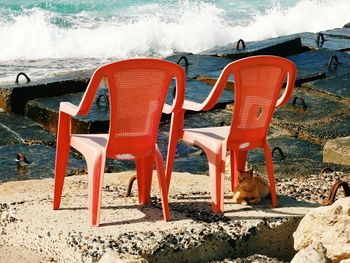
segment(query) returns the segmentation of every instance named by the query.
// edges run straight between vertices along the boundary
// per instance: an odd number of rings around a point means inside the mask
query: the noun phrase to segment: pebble
[[[279,195],[285,195],[293,197],[299,201],[304,201],[313,202],[321,204],[325,200],[327,199],[330,190],[335,183],[339,179],[347,181],[349,179],[349,175],[342,173],[332,172],[334,173],[327,173],[315,175],[310,175],[306,177],[300,177],[282,178],[276,179],[276,190]],[[342,195],[342,191],[338,191],[337,196],[338,197]]]

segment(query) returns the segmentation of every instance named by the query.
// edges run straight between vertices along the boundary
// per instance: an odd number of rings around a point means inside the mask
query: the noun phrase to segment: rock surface
[[[313,245],[310,246],[305,249],[299,251],[295,256],[291,262],[292,263],[306,263],[304,262],[313,263],[329,263],[333,262],[326,256],[326,250],[322,245],[320,242],[317,246]]]
[[[346,165],[350,166],[350,136],[347,137],[339,138],[338,139],[330,140],[325,144],[323,152],[323,161],[327,163],[334,163],[339,164]]]
[[[294,239],[294,248],[297,250],[307,249],[311,246],[319,246],[320,243],[326,250],[326,255],[334,262],[339,262],[345,259],[350,259],[350,197],[346,198],[340,199],[330,206],[316,208],[310,211],[301,221],[296,231],[293,235]],[[298,263],[302,261],[294,261]]]
[[[135,256],[130,256],[126,258],[121,258],[119,254],[113,251],[109,251],[105,253],[98,262],[101,263],[148,263],[148,261],[143,258]]]
[[[226,181],[225,213],[221,215],[212,213],[209,189],[209,177],[204,175],[196,175],[185,173],[173,173],[170,193],[170,208],[172,219],[169,223],[163,221],[158,189],[155,174],[152,186],[152,205],[146,206],[137,205],[137,184],[133,188],[131,197],[124,197],[129,178],[135,172],[126,172],[117,174],[106,174],[104,182],[101,215],[101,225],[98,229],[89,227],[87,205],[87,175],[67,177],[64,185],[61,208],[58,212],[52,210],[53,179],[49,179],[14,182],[0,184],[0,247],[20,246],[35,253],[42,258],[51,258],[59,262],[97,262],[108,250],[117,253],[120,258],[134,260],[130,255],[144,258],[150,262],[207,262],[229,258],[246,257],[251,255],[264,253],[266,256],[273,257],[288,261],[294,256],[292,235],[301,219],[309,210],[319,205],[313,202],[297,201],[291,197],[279,195],[279,208],[271,209],[271,200],[267,199],[257,206],[243,206],[232,203],[232,194],[229,189],[230,184]],[[19,255],[21,250],[15,250]],[[12,261],[1,260],[6,263]]]

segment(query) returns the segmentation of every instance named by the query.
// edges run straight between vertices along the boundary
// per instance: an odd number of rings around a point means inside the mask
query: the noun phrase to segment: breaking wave
[[[103,14],[93,9],[79,10],[72,12],[58,12],[59,8],[46,9],[41,5],[29,7],[25,6],[13,12],[8,8],[0,7],[0,62],[20,60],[57,59],[69,59],[73,58],[86,59],[119,59],[138,56],[163,56],[168,55],[175,51],[199,52],[216,46],[225,45],[242,38],[247,41],[265,39],[271,37],[300,32],[316,32],[332,28],[341,27],[349,21],[350,0],[318,0],[280,1],[266,0],[265,5],[255,9],[253,4],[264,1],[167,1],[166,0],[150,3],[140,1],[137,5],[121,8],[112,8],[114,1],[110,2]],[[290,4],[281,4],[286,2]]]

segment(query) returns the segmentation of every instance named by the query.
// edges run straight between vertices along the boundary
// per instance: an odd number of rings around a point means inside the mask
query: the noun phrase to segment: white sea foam
[[[20,60],[57,59],[68,59],[75,58],[84,59],[97,58],[101,59],[122,58],[138,56],[162,56],[170,54],[174,51],[180,51],[199,52],[213,47],[227,44],[242,38],[246,40],[258,40],[288,34],[307,31],[314,32],[332,28],[341,27],[350,20],[349,14],[350,6],[350,0],[299,0],[296,5],[286,8],[276,4],[266,11],[259,11],[244,17],[230,17],[231,11],[222,9],[215,5],[207,2],[182,0],[165,7],[160,4],[154,4],[144,5],[133,9],[134,14],[129,10],[130,14],[123,14],[117,13],[101,19],[88,12],[83,12],[70,16],[62,16],[57,18],[67,22],[62,25],[52,22],[57,20],[56,13],[37,8],[28,9],[10,19],[0,19],[0,65],[7,61]],[[235,7],[230,2],[229,7]]]
[[[294,6],[284,10],[278,5],[276,5],[265,13],[255,15],[253,20],[247,26],[239,26],[234,29],[241,37],[251,40],[260,40],[272,37],[302,32],[318,32],[323,30],[341,27],[350,21],[349,11],[350,11],[350,0],[334,0],[330,1],[324,0],[301,0]]]

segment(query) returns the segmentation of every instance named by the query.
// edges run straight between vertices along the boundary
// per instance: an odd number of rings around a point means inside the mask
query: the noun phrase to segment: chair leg
[[[238,184],[238,171],[241,170],[245,170],[247,158],[248,151],[244,151],[230,150],[230,158],[231,178],[231,190],[234,192]]]
[[[225,169],[226,153],[226,149],[224,152],[220,149],[219,153],[207,153],[208,162],[209,166],[210,184],[211,191],[212,205],[212,209],[214,213],[223,213],[224,209],[224,187]]]
[[[88,168],[88,203],[90,218],[90,226],[99,226],[100,216],[100,211],[102,194],[102,190],[104,174],[105,161],[106,161],[105,153],[101,152],[96,155],[91,156],[86,159]]]
[[[170,219],[170,215],[168,201],[168,188],[165,176],[165,171],[163,159],[160,151],[157,145],[156,148],[156,166],[157,170],[158,180],[159,187],[162,204],[163,216],[165,221],[169,221]]]
[[[268,145],[265,145],[264,148],[265,159],[267,171],[269,179],[271,196],[272,204],[273,207],[277,207],[277,196],[275,186],[274,172],[273,165],[272,156],[271,151]]]
[[[70,141],[71,117],[63,112],[60,112],[58,125],[58,129],[56,149],[55,177],[54,188],[53,209],[59,209],[60,205],[63,187],[69,157],[70,145]]]
[[[180,137],[181,139],[181,134],[183,126],[184,112],[185,111],[181,111],[180,113],[172,115],[171,127],[170,128],[169,143],[168,148],[166,166],[166,175],[167,191],[169,191],[170,184],[173,168],[176,150],[177,143]]]
[[[152,177],[154,164],[154,154],[150,154],[145,157],[144,156],[136,158],[137,180],[138,187],[139,203],[142,204],[150,204],[150,194],[152,181]]]
[[[169,143],[167,156],[166,171],[166,175],[165,173],[166,179],[167,190],[169,190],[170,186],[171,177],[174,163],[175,156],[177,143],[178,140],[171,137],[169,139]]]

